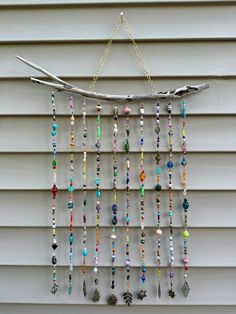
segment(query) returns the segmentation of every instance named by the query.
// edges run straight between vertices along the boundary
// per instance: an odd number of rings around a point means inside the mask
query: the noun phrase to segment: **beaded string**
[[[112,292],[111,293],[108,297],[107,302],[108,305],[116,305],[118,300],[117,299],[116,295],[114,294],[115,284],[115,278],[116,270],[115,265],[116,255],[116,237],[117,239],[116,233],[116,229],[115,227],[117,223],[117,186],[117,177],[118,173],[117,162],[117,140],[118,128],[117,124],[118,114],[118,109],[116,106],[113,111],[113,118],[114,122],[113,125],[113,137],[112,141],[113,149],[113,195],[112,216],[112,233],[111,238],[112,244],[111,242],[112,250],[112,258],[111,279],[112,277],[111,284],[111,288]]]
[[[158,102],[156,105],[156,126],[155,130],[156,134],[156,147],[157,153],[155,158],[156,160],[156,170],[155,168],[156,176],[156,184],[155,188],[156,192],[156,220],[157,248],[156,254],[157,262],[157,271],[158,285],[157,292],[159,299],[161,296],[161,281],[160,283],[161,275],[161,254],[160,256],[161,240],[162,231],[160,228],[161,215],[160,208],[160,195],[162,187],[161,188],[160,181],[160,176],[162,172],[162,170],[160,166],[160,159],[161,161],[160,152],[160,106]]]
[[[58,190],[56,183],[57,160],[56,155],[57,151],[56,140],[58,125],[56,122],[56,112],[55,97],[55,93],[53,89],[51,96],[52,110],[52,127],[51,131],[52,141],[52,149],[53,157],[52,161],[53,181],[53,185],[51,190],[52,194],[52,237],[53,241],[52,246],[53,252],[51,261],[53,266],[52,278],[52,282],[51,293],[55,295],[58,289],[57,278],[57,273],[56,269],[57,259],[55,253],[56,250],[58,246],[56,236],[56,197]]]
[[[98,269],[99,259],[100,237],[100,199],[101,195],[100,186],[100,150],[101,142],[100,144],[101,136],[101,125],[100,112],[102,108],[99,102],[96,107],[97,111],[97,140],[95,145],[97,150],[96,155],[96,160],[97,164],[96,171],[96,176],[97,176],[95,181],[96,185],[96,199],[97,197],[96,206],[96,233],[94,261],[94,271],[95,275],[94,282],[95,287],[92,299],[94,303],[100,300],[100,294],[98,288]]]
[[[140,108],[140,122],[139,120],[140,128],[140,148],[141,152],[140,157],[140,173],[139,177],[140,181],[140,213],[141,227],[140,242],[141,264],[142,262],[141,269],[141,277],[140,275],[141,288],[138,293],[137,296],[138,299],[141,300],[147,296],[146,294],[145,285],[146,276],[145,275],[146,271],[145,260],[145,242],[144,221],[144,210],[145,212],[144,203],[144,198],[145,188],[144,181],[146,177],[146,174],[144,168],[144,115],[144,107],[143,103],[141,103]]]
[[[188,261],[189,263],[188,254],[188,243],[189,233],[187,229],[188,225],[188,213],[189,203],[187,199],[187,158],[186,160],[187,153],[186,132],[186,117],[187,115],[186,100],[182,101],[182,144],[183,158],[181,162],[181,164],[183,167],[182,186],[183,184],[183,199],[184,219],[184,229],[183,233],[184,243],[184,256],[183,260],[184,266],[184,283],[182,287],[182,291],[185,297],[187,297],[190,291],[190,287],[187,281]]]
[[[73,228],[73,209],[74,205],[73,201],[74,183],[74,179],[73,175],[74,171],[74,149],[75,145],[74,138],[74,123],[75,125],[74,108],[73,98],[74,97],[70,96],[69,103],[69,107],[71,111],[70,126],[70,141],[69,145],[70,151],[70,158],[69,179],[69,187],[68,185],[69,199],[68,203],[69,215],[70,226],[69,235],[69,267],[68,288],[68,294],[71,295],[72,293],[72,284],[73,262],[73,243],[74,239]]]
[[[130,218],[129,214],[130,206],[130,199],[129,201],[130,189],[129,185],[130,179],[130,149],[129,138],[130,134],[129,119],[129,115],[131,111],[131,109],[127,104],[124,110],[124,114],[126,115],[126,138],[125,142],[124,147],[126,154],[126,215],[124,219],[126,224],[126,247],[125,251],[126,257],[126,290],[123,294],[123,299],[128,306],[132,305],[132,301],[133,297],[131,292],[130,291],[130,259],[129,248],[130,244],[129,233],[129,228]]]
[[[82,263],[83,283],[83,294],[85,298],[87,295],[86,277],[87,267],[87,257],[88,253],[87,244],[87,133],[86,112],[86,103],[84,100],[82,108],[83,129],[83,140],[82,144],[83,148],[83,242],[82,259]]]
[[[174,266],[174,257],[173,236],[173,205],[172,184],[172,172],[173,164],[172,160],[173,154],[173,140],[172,119],[172,107],[170,103],[168,105],[168,125],[169,129],[168,133],[169,139],[169,160],[167,163],[167,167],[169,172],[168,176],[169,180],[169,210],[168,214],[169,218],[169,230],[170,234],[169,239],[169,248],[170,260],[169,264],[170,264],[169,278],[170,286],[168,291],[168,295],[172,298],[176,297],[175,296],[175,293],[173,289]]]

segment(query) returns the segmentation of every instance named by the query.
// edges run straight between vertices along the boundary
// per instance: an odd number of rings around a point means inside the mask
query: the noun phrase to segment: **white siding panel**
[[[150,40],[179,39],[230,38],[236,38],[236,5],[222,7],[221,5],[212,7],[211,5],[195,6],[161,6],[154,10],[153,7],[131,7],[123,6],[114,8],[111,3],[109,7],[100,7],[88,9],[87,7],[68,7],[52,8],[45,7],[36,9],[34,8],[28,8],[20,10],[7,9],[0,11],[0,41],[9,42],[34,41],[71,41],[82,40],[86,41],[93,40],[108,40],[113,26],[115,17],[123,10],[133,30],[133,34],[136,39]],[[116,38],[121,39],[127,39],[127,35],[122,26]],[[226,24],[222,16],[228,17]],[[30,24],[34,25],[34,27],[26,27]],[[9,27],[14,23],[15,27]]]
[[[51,215],[50,211],[51,201],[51,192],[47,191],[31,191],[0,191],[0,209],[1,215],[0,226],[5,227],[47,227],[51,226]],[[235,191],[190,191],[188,196],[191,207],[189,211],[189,226],[194,227],[217,228],[236,227],[235,195]],[[68,211],[65,210],[68,196],[67,191],[62,191],[58,194],[57,211],[57,227],[68,227]],[[109,190],[103,192],[101,198],[102,207],[101,226],[109,227],[111,219],[111,207],[112,195]],[[148,214],[145,218],[145,225],[155,227],[154,215],[155,201],[155,191],[145,191],[145,202]],[[175,204],[175,216],[174,223],[176,227],[183,227],[182,193],[176,191],[172,194]],[[74,226],[82,226],[82,210],[83,196],[82,191],[75,191],[75,202],[77,205],[75,209],[74,222]],[[94,207],[96,199],[94,189],[88,192],[88,207],[89,209],[87,218],[88,226],[93,226],[96,214]],[[118,191],[118,226],[123,226],[122,218],[124,214],[125,202],[123,195],[123,191]],[[165,210],[168,206],[168,192],[163,190],[162,197],[162,219],[161,224],[166,227],[167,225]],[[130,204],[131,208],[138,209],[139,201],[139,191],[134,191]],[[138,211],[134,211],[130,225],[133,226],[140,226],[140,219]]]
[[[2,118],[1,124],[0,143],[0,151],[5,152],[51,152],[51,142],[50,131],[51,118],[40,117],[17,118],[12,117],[10,118]],[[236,133],[235,117],[192,117],[188,119],[188,151],[191,152],[228,152],[236,151],[236,137],[231,137],[232,132]],[[156,144],[153,139],[155,138],[155,129],[156,123],[153,109],[153,116],[145,117],[144,120],[145,129],[144,134],[145,139],[144,146],[145,151],[156,152]],[[111,135],[113,131],[113,122],[111,117],[102,117],[102,136],[101,143],[103,151],[112,153],[112,146]],[[58,151],[67,151],[68,145],[70,122],[68,118],[58,118],[57,122],[59,126],[58,139]],[[181,153],[181,130],[182,118],[176,116],[173,120],[174,140],[173,150]],[[87,119],[88,137],[88,151],[92,152],[96,151],[94,140],[96,137],[96,130],[94,126],[96,123],[96,117],[90,117]],[[167,117],[161,123],[161,143],[160,147],[161,151],[168,152],[168,140],[167,136],[168,130],[168,122]],[[125,136],[125,117],[120,117],[117,124],[119,129],[117,151],[123,151],[124,140]],[[78,117],[75,121],[76,138],[75,136],[76,150],[81,152],[83,139],[80,130],[82,119]],[[135,132],[130,141],[131,151],[136,152],[140,152],[139,140],[140,132]],[[139,127],[139,118],[130,118],[130,127],[134,130]],[[22,144],[22,138],[25,144],[23,148]],[[228,125],[233,125],[229,129]]]
[[[8,190],[9,189],[47,189],[51,188],[52,176],[50,168],[51,158],[51,154],[40,154],[0,154],[0,170],[1,174],[0,189]],[[189,162],[188,173],[188,188],[195,190],[201,189],[212,190],[214,189],[219,190],[236,189],[236,181],[235,154],[223,153],[191,153],[188,158]],[[107,174],[111,173],[110,166],[112,163],[112,154],[101,154],[101,187],[105,189],[112,189],[112,182],[111,177]],[[66,188],[68,183],[68,176],[69,154],[60,154],[58,157],[58,169],[57,184],[59,188]],[[130,154],[130,161],[131,165],[130,174],[130,189],[139,189],[140,185],[138,179],[137,167],[140,157],[138,154]],[[146,189],[153,189],[155,182],[155,176],[153,176],[153,169],[155,166],[155,154],[151,153],[147,153],[145,159],[148,166],[153,164],[153,168],[146,168],[147,178],[145,182]],[[88,188],[96,188],[94,178],[96,178],[96,155],[91,153],[88,157]],[[173,189],[182,189],[180,173],[180,163],[183,155],[177,154],[174,156],[176,167],[173,168]],[[74,161],[75,169],[75,187],[82,188],[82,174],[80,170],[82,165],[82,154],[77,154]],[[117,164],[120,169],[125,169],[125,161],[123,154],[117,154]],[[117,189],[125,189],[125,178],[120,175],[117,181]],[[163,189],[167,189],[167,168],[162,175],[162,185]],[[166,165],[167,158],[166,153],[162,160],[161,165]]]
[[[68,275],[67,268],[63,267],[58,267],[58,274],[60,289],[55,296],[49,293],[48,288],[49,290],[51,271],[51,267],[20,267],[2,266],[1,269],[2,286],[1,284],[1,299],[6,303],[16,303],[69,304],[93,304],[91,299],[88,300],[82,297],[81,292],[82,287],[81,272],[81,268],[75,268],[74,277],[74,293],[69,297],[66,292]],[[176,285],[177,295],[174,300],[170,300],[167,294],[167,282],[163,280],[163,297],[159,300],[156,295],[156,282],[152,279],[156,277],[156,271],[154,268],[149,270],[147,283],[148,297],[141,302],[134,298],[134,304],[147,305],[229,305],[235,305],[235,292],[233,288],[235,284],[236,276],[236,268],[192,268],[189,277],[189,282],[192,288],[191,293],[188,298],[183,300],[180,289],[181,287],[183,274],[181,269],[176,269]],[[100,268],[101,287],[101,299],[98,304],[94,306],[92,310],[100,312],[103,308],[100,309],[99,304],[105,304],[108,293],[107,287],[110,285],[110,277],[108,274],[108,268]],[[121,268],[117,270],[117,295],[119,298],[119,304],[124,304],[121,299],[121,295],[124,289],[124,280],[125,270]],[[131,275],[133,283],[133,287],[138,287],[139,281],[139,268],[132,268]],[[88,272],[88,282],[92,282],[93,278],[92,270]],[[163,277],[167,277],[167,269],[163,269]],[[91,296],[94,287],[90,287],[88,291]],[[128,308],[123,306],[122,311],[129,312]],[[135,288],[131,290],[135,295],[137,290]],[[21,288],[24,281],[25,289]],[[14,282],[14,289],[12,289],[12,282]],[[157,306],[155,310],[161,310]]]
[[[147,66],[150,70],[150,74],[154,76],[217,76],[236,75],[236,67],[235,62],[236,44],[233,40],[228,42],[188,42],[140,43],[139,46],[145,58]],[[4,45],[0,51],[0,57],[2,64],[0,70],[0,77],[26,77],[36,75],[39,73],[13,57],[17,54],[32,61],[58,76],[74,76],[89,77],[93,76],[98,65],[98,61],[104,50],[104,43],[85,43],[81,44],[40,44]],[[120,77],[134,76],[139,77],[143,76],[143,72],[134,56],[133,48],[130,43],[114,43],[113,48],[110,53],[110,57],[101,76]],[[205,57],[199,59],[199,54]]]
[[[2,227],[0,231],[0,244],[4,253],[0,257],[0,265],[16,265],[51,266],[51,228],[4,228]],[[189,242],[189,252],[190,258],[189,267],[208,267],[212,268],[217,267],[236,267],[236,252],[234,248],[236,244],[235,233],[235,229],[207,229],[199,228],[195,229],[189,228],[191,238]],[[146,238],[146,257],[145,261],[148,268],[156,268],[156,228],[147,227],[145,230]],[[58,266],[64,266],[68,265],[68,252],[69,248],[68,244],[69,228],[59,228],[57,231],[58,251],[57,249]],[[130,252],[131,266],[140,268],[141,263],[139,234],[140,236],[140,227],[134,227],[130,229]],[[106,267],[111,266],[110,242],[111,228],[100,228],[101,245],[100,250],[100,265]],[[116,266],[125,268],[125,226],[116,229],[117,238],[116,249],[117,254],[116,261]],[[174,240],[175,262],[176,267],[182,267],[183,249],[183,239],[182,234],[183,228],[174,230]],[[75,241],[74,242],[74,256],[73,261],[75,266],[82,266],[82,228],[74,228]],[[166,268],[169,264],[169,229],[163,228],[163,239],[161,248],[162,266]],[[95,231],[95,227],[88,229],[88,255],[87,262],[89,266],[93,266],[94,257]],[[224,248],[224,255],[220,252],[219,248]],[[124,209],[121,216],[125,216]],[[104,214],[101,209],[101,216]],[[109,277],[107,273],[105,278]]]

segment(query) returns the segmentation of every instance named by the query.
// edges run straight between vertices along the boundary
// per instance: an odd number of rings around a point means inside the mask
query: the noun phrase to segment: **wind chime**
[[[58,191],[56,174],[57,176],[57,135],[58,125],[56,121],[56,111],[54,90],[67,92],[97,100],[96,111],[97,132],[95,145],[96,151],[96,176],[95,180],[96,192],[96,204],[94,204],[96,214],[95,227],[94,265],[94,287],[91,301],[96,302],[100,301],[99,282],[100,226],[101,202],[101,107],[100,100],[126,103],[124,110],[126,125],[126,136],[124,145],[125,161],[125,180],[126,190],[125,194],[126,210],[124,219],[126,236],[124,245],[125,251],[125,290],[122,295],[124,301],[129,307],[133,301],[133,295],[131,291],[131,273],[130,242],[130,223],[131,219],[130,196],[130,160],[130,117],[131,109],[128,102],[135,101],[140,102],[139,117],[140,149],[140,170],[138,174],[140,186],[140,238],[139,242],[141,261],[139,278],[140,286],[137,295],[137,300],[143,300],[147,295],[145,284],[147,267],[145,257],[145,217],[147,213],[144,201],[146,173],[144,167],[144,100],[168,99],[169,101],[199,92],[209,87],[209,84],[202,84],[194,86],[187,85],[167,92],[157,92],[153,81],[146,67],[144,59],[140,50],[134,39],[127,20],[122,12],[118,17],[97,69],[88,90],[84,90],[61,79],[33,63],[17,56],[19,60],[49,77],[56,83],[44,81],[31,77],[31,81],[53,88],[51,97],[52,109],[52,124],[51,128],[52,144],[52,162],[53,182],[51,190],[52,196],[52,247],[53,251],[51,262],[53,267],[51,293],[55,294],[58,290],[56,249],[58,245],[56,235],[56,198]],[[123,25],[133,46],[135,54],[150,87],[152,93],[140,95],[116,95],[97,93],[93,91],[107,58],[120,25]],[[155,158],[155,185],[152,190],[155,194],[155,200],[156,246],[155,250],[157,277],[157,294],[160,299],[163,293],[161,287],[161,264],[161,245],[162,241],[161,216],[165,213],[161,206],[162,192],[162,185],[161,174],[164,170],[161,166],[160,143],[161,139],[160,132],[160,103],[157,101],[155,113],[156,120],[155,127],[156,136],[155,141],[156,145]],[[169,236],[168,240],[169,248],[169,269],[168,280],[169,284],[167,295],[174,299],[176,293],[174,287],[175,264],[174,247],[174,212],[175,206],[173,196],[173,141],[172,106],[170,102],[167,107],[168,117],[168,160],[166,165],[168,180],[169,207],[168,214]],[[113,202],[111,207],[111,292],[107,298],[107,304],[114,305],[119,301],[115,292],[116,264],[116,257],[117,253],[116,242],[117,235],[116,230],[118,206],[117,199],[117,179],[118,173],[117,158],[118,128],[117,124],[118,116],[118,106],[113,109],[113,128],[112,137],[113,157],[112,172]],[[183,235],[183,263],[184,281],[182,287],[183,294],[186,298],[190,290],[187,280],[188,264],[188,240],[189,236],[188,225],[188,213],[189,203],[187,197],[187,161],[186,124],[187,108],[185,99],[182,103],[182,146],[183,158],[181,162],[183,169],[182,181],[183,189],[184,228]],[[70,156],[68,195],[69,223],[69,259],[68,294],[72,294],[73,256],[73,246],[74,242],[73,223],[74,195],[74,157],[75,137],[74,126],[75,122],[73,97],[69,98],[70,118],[70,140],[69,144]],[[82,105],[83,137],[82,147],[83,151],[83,204],[81,209],[83,230],[82,265],[83,282],[82,286],[83,296],[87,297],[87,258],[88,254],[87,239],[87,144],[86,100]]]

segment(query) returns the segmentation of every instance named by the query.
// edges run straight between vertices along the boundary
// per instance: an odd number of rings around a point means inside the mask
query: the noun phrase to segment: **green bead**
[[[144,185],[142,183],[141,188],[140,192],[142,198],[143,196],[144,198],[144,194],[145,188],[144,190]]]
[[[97,129],[97,137],[100,138],[101,134],[101,130],[99,126]]]
[[[52,165],[55,166],[57,165],[57,162],[54,160],[53,159]]]
[[[186,240],[189,236],[189,233],[186,229],[183,233],[183,236]]]
[[[116,169],[113,174],[115,177],[119,174],[118,173]]]
[[[124,148],[126,152],[129,152],[130,146],[130,145],[128,141],[126,141],[124,145]]]

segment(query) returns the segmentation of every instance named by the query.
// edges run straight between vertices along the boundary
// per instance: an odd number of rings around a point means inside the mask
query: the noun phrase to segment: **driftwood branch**
[[[137,101],[159,99],[176,99],[192,94],[196,93],[209,88],[210,84],[206,83],[198,85],[187,85],[177,89],[164,92],[160,92],[140,95],[114,95],[110,94],[98,93],[86,90],[81,89],[59,78],[46,70],[31,62],[17,55],[16,58],[31,67],[46,75],[48,77],[57,82],[57,83],[50,82],[41,80],[35,78],[31,78],[31,81],[36,83],[50,87],[55,89],[59,91],[64,91],[66,92],[78,94],[84,97],[92,98],[100,100],[113,101]]]

